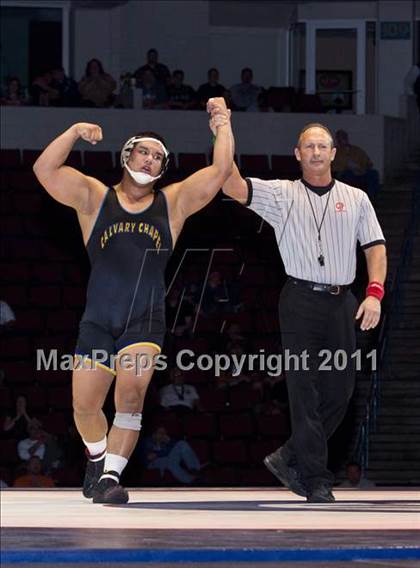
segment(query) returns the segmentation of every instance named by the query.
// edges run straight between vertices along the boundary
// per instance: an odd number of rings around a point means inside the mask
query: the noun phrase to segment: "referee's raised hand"
[[[381,311],[381,305],[380,301],[376,298],[372,296],[368,296],[360,305],[356,315],[356,320],[360,319],[363,316],[360,327],[363,331],[366,331],[375,328],[378,324],[380,319]]]

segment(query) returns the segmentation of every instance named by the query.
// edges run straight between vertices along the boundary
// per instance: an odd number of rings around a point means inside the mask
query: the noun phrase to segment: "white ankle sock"
[[[95,442],[87,442],[87,441],[83,439],[83,442],[87,448],[90,455],[91,456],[98,456],[98,459],[102,459],[103,455],[106,450],[107,444],[107,437],[105,436],[102,440]],[[91,460],[94,461],[96,460]]]
[[[120,476],[128,462],[128,459],[122,456],[114,454],[107,453],[105,458],[104,471],[104,477],[106,473],[112,471],[118,473]]]

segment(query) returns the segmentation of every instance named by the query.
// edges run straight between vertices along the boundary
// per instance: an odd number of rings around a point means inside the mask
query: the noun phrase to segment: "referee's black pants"
[[[355,376],[355,362],[351,356],[355,351],[355,317],[357,302],[352,293],[348,290],[339,295],[332,295],[327,292],[317,292],[288,280],[281,292],[279,305],[280,323],[284,353],[286,363],[289,355],[308,354],[305,370],[303,357],[299,358],[299,368],[295,369],[294,363],[291,359],[286,375],[291,418],[292,434],[282,449],[282,454],[289,464],[297,466],[309,490],[319,485],[332,485],[333,475],[327,469],[328,454],[327,441],[343,419],[354,388]],[[319,355],[323,349],[332,353],[327,364],[327,354]],[[338,350],[342,351],[335,356],[337,365],[334,364],[334,355]],[[347,356],[347,362],[343,369],[343,362]],[[332,370],[325,370],[328,364]]]

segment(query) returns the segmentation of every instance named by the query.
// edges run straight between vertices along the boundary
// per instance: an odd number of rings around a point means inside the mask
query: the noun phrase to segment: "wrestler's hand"
[[[207,112],[213,116],[214,114],[219,113],[223,113],[227,111],[226,100],[222,97],[213,97],[215,98],[210,98],[207,103]]]
[[[101,127],[95,124],[87,123],[78,123],[74,125],[78,136],[84,140],[94,145],[99,141],[103,140],[103,136]]]
[[[363,317],[361,322],[360,327],[363,331],[375,328],[379,322],[381,313],[381,305],[380,301],[376,298],[372,296],[368,296],[360,305],[356,315],[356,319]]]
[[[230,117],[231,111],[227,109],[227,114],[217,114],[210,118],[209,123],[210,128],[214,136],[216,136],[218,128],[225,125],[230,121]]]

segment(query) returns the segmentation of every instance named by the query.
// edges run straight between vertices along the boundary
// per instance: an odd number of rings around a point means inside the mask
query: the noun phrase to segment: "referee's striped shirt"
[[[286,271],[289,276],[320,283],[339,285],[351,284],[356,275],[356,246],[358,240],[364,249],[377,244],[385,244],[384,236],[372,205],[366,193],[356,188],[335,180],[330,190],[318,193],[302,180],[263,180],[255,178],[246,178],[249,193],[246,205],[260,216],[274,228],[278,245]],[[325,218],[320,231],[325,266],[319,264],[318,232],[313,210],[319,227],[326,206]],[[328,196],[331,191],[331,195],[328,202]]]

